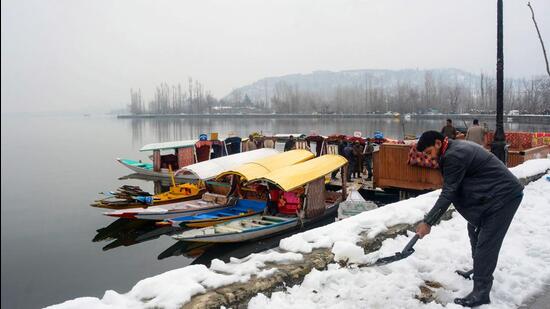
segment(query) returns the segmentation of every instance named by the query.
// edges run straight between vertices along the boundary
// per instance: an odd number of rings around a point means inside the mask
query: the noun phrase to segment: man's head
[[[440,150],[443,142],[445,138],[440,132],[434,131],[425,131],[421,136],[417,144],[417,150],[422,152],[429,156],[430,158],[434,159],[438,159],[440,154]]]
[[[290,140],[293,140],[294,138],[293,134],[292,136],[291,134],[289,137]]]
[[[452,125],[452,120],[451,119],[447,119],[446,121],[447,125]]]
[[[249,135],[249,140],[253,140],[254,139],[253,135]]]
[[[473,122],[474,125],[479,125],[479,120],[478,119],[474,119]]]

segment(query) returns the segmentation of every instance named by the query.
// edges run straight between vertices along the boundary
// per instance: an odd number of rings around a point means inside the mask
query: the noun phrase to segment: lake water
[[[348,135],[358,130],[371,135],[376,130],[382,130],[387,137],[402,138],[403,127],[399,121],[391,119],[352,119],[332,121],[311,119],[299,120],[234,119],[214,120],[202,119],[124,120],[106,116],[1,116],[1,304],[3,308],[37,308],[82,296],[102,296],[105,290],[127,291],[140,279],[194,263],[207,263],[215,257],[243,256],[250,252],[273,247],[278,243],[279,238],[245,246],[189,247],[175,241],[150,224],[115,220],[101,215],[101,210],[87,205],[99,197],[98,192],[112,190],[124,184],[138,185],[149,192],[154,190],[155,183],[141,180],[118,180],[131,172],[115,161],[116,157],[147,160],[147,154],[138,152],[142,145],[154,142],[196,138],[200,133],[217,132],[223,137],[232,131],[245,136],[254,131],[274,133],[309,133],[314,130],[319,134],[343,133]],[[418,134],[427,129],[441,129],[442,121],[426,121],[405,122],[405,131],[409,134]],[[549,126],[535,125],[506,124],[505,130],[550,131]],[[204,252],[199,258],[190,257]]]

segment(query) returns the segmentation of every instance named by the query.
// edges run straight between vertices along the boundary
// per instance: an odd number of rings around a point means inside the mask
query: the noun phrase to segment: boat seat
[[[270,221],[281,222],[288,221],[282,218],[271,216],[263,216],[263,218]]]
[[[216,214],[219,216],[231,216],[235,215],[234,213],[224,212],[220,212]]]
[[[255,220],[251,222],[258,224],[259,224],[263,226],[267,225],[271,225],[275,223],[276,222],[271,221],[259,220]]]
[[[216,215],[206,214],[202,214],[200,215],[196,215],[195,218],[200,220],[201,219],[208,219],[215,218],[219,217]]]
[[[224,226],[220,226],[215,228],[217,232],[218,231],[223,233],[232,232],[242,232],[242,230],[237,228],[230,227]]]
[[[244,225],[247,225],[255,227],[261,227],[265,226],[265,225],[254,223],[256,222],[248,222]]]

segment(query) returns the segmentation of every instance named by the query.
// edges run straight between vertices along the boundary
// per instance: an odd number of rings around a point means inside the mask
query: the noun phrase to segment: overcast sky
[[[275,0],[271,1],[251,0],[120,1],[110,0],[8,0],[1,2],[1,58],[2,112],[41,111],[105,111],[122,107],[129,102],[129,88],[141,88],[148,101],[155,86],[162,82],[185,84],[189,76],[199,80],[218,98],[228,94],[232,89],[265,77],[325,70],[418,68],[423,69],[454,67],[476,73],[494,73],[496,59],[496,0]],[[505,0],[505,77],[530,77],[544,74],[545,70],[541,48],[525,0]],[[550,49],[550,0],[531,0],[543,37]]]

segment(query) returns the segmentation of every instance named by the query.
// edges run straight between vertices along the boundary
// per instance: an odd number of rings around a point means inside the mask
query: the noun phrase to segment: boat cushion
[[[295,214],[297,211],[299,207],[300,203],[300,199],[295,193],[291,192],[284,192],[282,197],[279,201],[278,208],[279,212],[283,213],[284,214]]]

